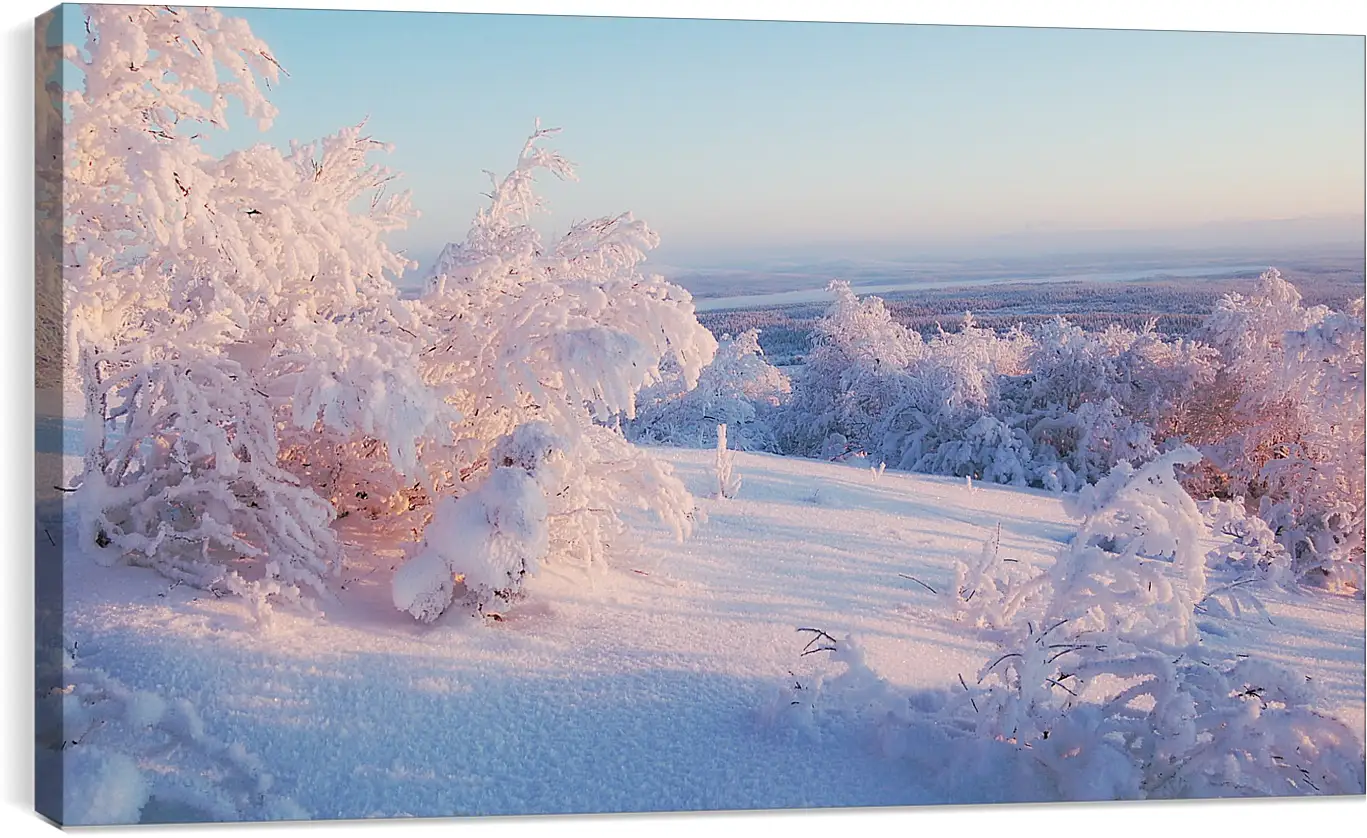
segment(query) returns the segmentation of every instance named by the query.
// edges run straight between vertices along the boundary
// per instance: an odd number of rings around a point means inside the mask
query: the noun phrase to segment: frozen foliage
[[[1200,457],[1189,447],[1171,452],[1136,470],[1125,466],[1079,495],[1072,506],[1082,519],[1077,535],[1047,571],[1012,590],[1008,602],[1034,601],[1011,614],[998,636],[1002,654],[984,667],[978,678],[988,689],[976,697],[981,733],[1026,747],[1052,774],[1066,799],[1361,792],[1363,783],[1361,746],[1348,728],[1315,712],[1314,697],[1302,678],[1253,659],[1210,663],[1199,646],[1194,609],[1208,596],[1205,557],[1200,547],[1204,519],[1176,480],[1175,469]]]
[[[1214,531],[1231,538],[1208,554],[1208,563],[1212,568],[1234,572],[1242,577],[1287,586],[1295,580],[1288,552],[1265,521],[1248,513],[1247,505],[1242,497],[1228,501],[1212,498],[1200,504],[1208,525]]]
[[[835,459],[864,452],[900,469],[1072,492],[1092,484],[1122,465],[1139,466],[1184,442],[1198,446],[1207,459],[1183,468],[1183,481],[1195,497],[1243,498],[1272,530],[1301,579],[1338,588],[1361,589],[1364,534],[1364,325],[1360,301],[1341,311],[1303,306],[1296,290],[1273,269],[1262,276],[1250,298],[1232,293],[1219,300],[1208,323],[1190,337],[1164,337],[1151,321],[1136,331],[1116,325],[1089,331],[1058,316],[1026,331],[992,332],[968,315],[959,329],[925,338],[899,324],[876,296],[859,300],[843,282],[832,285],[836,299],[814,327],[813,345],[779,421],[784,452]]]
[[[60,661],[42,661],[43,666],[60,668],[60,687],[38,699],[37,714],[40,772],[45,761],[59,762],[64,781],[57,787],[38,787],[39,798],[60,789],[62,801],[39,802],[43,811],[61,811],[63,826],[140,823],[151,801],[193,812],[198,819],[216,821],[302,819],[309,815],[288,798],[273,792],[274,779],[258,758],[238,743],[225,742],[209,734],[196,708],[186,699],[168,699],[156,693],[132,690],[100,669],[79,665],[72,650],[62,650]]]
[[[766,360],[760,347],[758,329],[752,329],[735,336],[723,335],[713,361],[701,371],[696,387],[689,389],[677,371],[668,372],[661,382],[644,389],[637,398],[636,417],[622,425],[630,438],[638,441],[688,447],[706,447],[712,444],[715,426],[725,423],[731,435],[731,446],[737,450],[778,452],[778,444],[772,425],[775,413],[791,389],[788,377]]]
[[[118,397],[103,448],[93,450],[79,497],[83,543],[92,544],[112,561],[123,559],[159,570],[173,580],[249,595],[259,606],[270,593],[296,600],[304,593],[324,594],[339,548],[330,524],[334,513],[327,503],[277,464],[275,417],[265,397],[238,384],[250,374],[238,363],[213,351],[182,344],[157,344],[145,339],[104,356],[113,372],[101,384]],[[250,583],[228,567],[234,557],[257,560],[265,577]]]
[[[542,520],[551,554],[592,564],[623,544],[628,520],[638,508],[652,511],[682,535],[688,529],[693,500],[665,464],[652,461],[605,423],[633,413],[637,394],[672,369],[684,389],[694,386],[717,345],[696,319],[688,293],[638,268],[657,236],[627,214],[578,224],[547,249],[527,222],[538,201],[531,190],[537,169],[570,177],[569,162],[537,144],[551,132],[538,130],[461,243],[445,249],[421,301],[401,300],[392,281],[411,264],[384,243],[413,216],[407,194],[386,194],[394,175],[367,157],[386,148],[356,126],[286,152],[262,144],[215,159],[202,148],[204,134],[225,124],[229,100],[266,124],[275,112],[261,89],[276,79],[279,67],[244,22],[204,9],[91,7],[85,44],[65,51],[85,80],[67,99],[66,317],[87,407],[85,465],[78,490],[85,542],[188,583],[251,596],[256,606],[328,596],[327,579],[342,567],[333,518],[360,512],[378,529],[398,532],[434,519],[426,562],[466,577],[475,598],[510,590],[503,565],[514,561],[499,538],[476,527],[474,552],[458,561],[441,552],[449,534],[484,517],[504,536],[509,515]],[[532,490],[510,487],[492,457],[496,444],[531,424],[544,425],[557,453]],[[547,552],[523,544],[519,576]],[[420,599],[409,576],[395,593],[410,605]],[[537,495],[546,509],[512,507]],[[447,579],[428,592],[440,602]]]
[[[1364,459],[1364,325],[1362,300],[1337,313],[1323,306],[1305,307],[1297,290],[1273,269],[1262,276],[1252,296],[1233,294],[1222,300],[1203,333],[1220,352],[1225,362],[1201,429],[1194,431],[1215,468],[1208,487],[1229,497],[1242,496],[1270,526],[1291,557],[1294,571],[1312,583],[1361,589],[1364,542]]]
[[[1305,678],[1258,660],[1209,661],[1199,642],[1194,611],[1208,593],[1200,511],[1178,483],[1175,470],[1200,456],[1185,446],[1136,469],[1126,464],[1072,500],[1073,511],[1082,518],[1076,535],[1049,567],[1037,572],[1002,555],[998,535],[975,564],[960,564],[954,598],[957,615],[985,629],[1001,651],[982,667],[973,686],[965,679],[960,700],[909,693],[888,684],[870,670],[852,641],[825,642],[846,671],[791,703],[803,724],[813,712],[858,715],[887,744],[933,731],[963,763],[977,750],[1010,747],[1035,766],[1031,773],[1048,781],[1046,796],[1068,800],[1363,793],[1363,747],[1349,728],[1317,711],[1317,698]],[[1041,794],[1027,782],[1007,796],[1022,800]]]
[[[1070,491],[1099,478],[1119,462],[1140,463],[1158,455],[1154,429],[1167,427],[1171,417],[1208,379],[1213,352],[1194,343],[1163,340],[1150,329],[1139,333],[1117,328],[1093,334],[1058,318],[1029,333],[1017,329],[1001,334],[980,327],[969,313],[955,332],[942,330],[927,340],[895,323],[877,297],[858,302],[847,285],[836,283],[836,301],[817,324],[814,345],[785,413],[783,441],[790,452],[829,457],[835,447],[874,454],[897,468]]]
[[[633,510],[653,512],[681,537],[690,530],[693,499],[667,465],[637,449],[607,423],[619,416],[634,417],[637,393],[661,380],[663,367],[673,367],[685,387],[693,387],[716,352],[716,341],[696,320],[688,292],[638,268],[658,237],[629,214],[580,223],[547,249],[527,220],[539,204],[531,186],[538,169],[566,178],[574,173],[567,160],[538,144],[553,131],[539,129],[525,144],[514,171],[494,183],[489,206],[479,211],[464,243],[447,245],[434,268],[421,301],[426,323],[436,339],[422,354],[423,376],[450,385],[461,419],[452,425],[454,441],[422,447],[423,464],[434,490],[460,498],[439,508],[433,523],[444,533],[487,518],[489,528],[466,559],[453,559],[440,533],[413,559],[422,569],[404,570],[395,579],[395,604],[429,620],[447,601],[451,580],[438,571],[442,564],[465,578],[476,600],[517,590],[522,573],[533,571],[541,554],[591,567],[622,547]],[[538,452],[532,484],[502,471],[501,460],[516,460],[534,437]],[[496,481],[488,496],[481,490],[486,481]]]
[[[741,477],[734,473],[735,453],[727,448],[727,428],[726,424],[719,424],[716,430],[717,441],[716,446],[715,472],[717,487],[717,495],[718,499],[734,498],[739,490],[741,483]]]
[[[496,595],[508,599],[520,589],[523,576],[535,572],[548,547],[546,499],[533,477],[520,467],[498,467],[473,491],[459,498],[444,497],[437,503],[432,520],[424,532],[422,548],[396,572],[393,582],[394,606],[424,621],[434,620],[449,606],[455,595],[454,585],[462,584],[467,600],[481,609]]]
[[[846,282],[833,282],[830,287],[836,297],[829,310],[815,325],[811,347],[780,425],[780,440],[785,452],[825,456],[835,436],[862,448],[873,440],[873,427],[883,413],[889,410],[900,394],[897,373],[925,352],[919,335],[894,322],[877,296],[859,300]]]
[[[416,442],[451,416],[439,393],[416,377],[416,347],[404,332],[421,327],[410,307],[400,302],[389,278],[408,264],[380,241],[411,215],[406,195],[383,196],[390,173],[365,161],[369,151],[384,148],[354,127],[285,153],[263,144],[216,159],[202,150],[202,133],[225,126],[229,98],[264,124],[276,113],[259,88],[277,77],[275,60],[244,23],[209,9],[88,7],[89,34],[83,47],[67,47],[66,58],[82,70],[83,87],[67,91],[65,247],[68,331],[86,399],[86,457],[80,492],[84,539],[185,581],[250,594],[257,601],[323,591],[323,578],[339,566],[330,499],[291,466],[291,451],[316,445],[323,434],[345,443],[378,440],[398,471],[414,470]],[[233,567],[237,558],[251,560],[243,574]]]

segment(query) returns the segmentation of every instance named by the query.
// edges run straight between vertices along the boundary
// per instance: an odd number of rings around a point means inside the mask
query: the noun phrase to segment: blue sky
[[[536,118],[565,130],[554,144],[579,166],[580,183],[544,185],[551,211],[538,226],[562,231],[570,220],[630,210],[662,233],[661,257],[681,264],[713,255],[816,247],[847,257],[866,245],[916,248],[1019,234],[1185,227],[1233,220],[1362,214],[1364,199],[1364,40],[1359,36],[1282,35],[238,9],[290,73],[272,97],[282,114],[263,136],[244,118],[210,146],[215,152],[255,142],[313,138],[368,117],[372,134],[397,146],[385,163],[400,172],[424,216],[394,241],[424,262],[446,240],[460,238],[488,183],[482,170],[506,171]]]

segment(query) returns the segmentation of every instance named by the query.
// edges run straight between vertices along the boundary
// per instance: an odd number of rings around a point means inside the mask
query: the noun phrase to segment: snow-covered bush
[[[197,819],[218,821],[304,819],[309,815],[291,800],[273,791],[274,779],[257,756],[209,734],[197,709],[187,699],[168,699],[157,693],[133,690],[101,670],[79,664],[71,650],[61,650],[61,661],[41,661],[39,666],[53,669],[53,673],[39,681],[63,685],[38,698],[36,725],[39,811],[59,813],[63,826],[125,824],[138,823],[147,816],[150,803],[192,811]],[[40,779],[60,773],[62,781],[46,784]],[[60,793],[60,801],[46,798]]]
[[[634,418],[637,395],[672,367],[685,387],[693,387],[717,350],[716,340],[698,323],[688,292],[638,268],[658,237],[629,214],[579,223],[548,249],[527,221],[540,204],[532,188],[537,170],[571,178],[573,168],[563,157],[538,145],[554,131],[538,129],[525,145],[513,172],[494,182],[490,205],[479,211],[464,242],[446,246],[433,269],[420,304],[432,342],[421,354],[422,377],[448,386],[461,418],[451,425],[452,441],[423,444],[419,457],[434,493],[457,498],[439,505],[432,524],[439,529],[395,580],[395,604],[431,620],[448,602],[452,579],[438,567],[463,575],[476,600],[514,592],[542,556],[593,566],[621,547],[634,511],[649,511],[681,537],[690,530],[694,501],[669,466],[634,447],[609,421]],[[488,539],[462,558],[453,553],[443,534],[487,518]],[[538,451],[531,483],[503,470],[533,447]]]
[[[958,332],[940,331],[898,377],[898,393],[875,426],[870,446],[884,459],[902,469],[959,476],[976,476],[1007,482],[1021,482],[1031,459],[1030,453],[1020,447],[1025,437],[995,417],[1000,411],[1000,383],[1005,377],[1019,373],[1029,338],[1017,329],[1001,336],[977,326],[971,314],[966,314]]]
[[[210,9],[94,6],[84,44],[64,51],[84,80],[64,101],[66,318],[87,407],[85,467],[77,494],[87,542],[190,583],[251,595],[255,603],[327,594],[326,577],[341,567],[333,516],[359,512],[392,529],[421,526],[437,502],[433,546],[477,505],[496,510],[534,494],[509,485],[469,501],[486,480],[507,483],[490,459],[503,438],[544,422],[557,450],[538,482],[550,552],[592,563],[620,542],[633,511],[645,506],[681,534],[688,529],[693,500],[666,465],[649,459],[604,423],[633,413],[636,395],[669,368],[690,388],[713,357],[717,344],[697,321],[687,292],[637,268],[656,235],[628,215],[581,223],[548,250],[528,223],[535,169],[570,176],[570,164],[536,144],[550,132],[538,131],[461,244],[446,248],[420,301],[401,300],[393,280],[411,264],[384,242],[413,215],[406,194],[386,194],[394,175],[367,159],[384,148],[356,126],[285,152],[263,144],[216,158],[204,151],[204,135],[225,124],[230,100],[264,124],[276,113],[260,88],[277,78],[276,60],[243,22]],[[476,567],[452,565],[474,583]],[[488,591],[508,589],[496,578]]]
[[[717,499],[724,499],[734,498],[739,490],[741,483],[741,477],[734,473],[735,452],[728,449],[727,428],[726,424],[719,424],[715,433],[717,437],[714,469],[717,486]]]
[[[815,712],[827,718],[852,715],[876,730],[883,746],[933,734],[944,740],[940,750],[969,757],[935,759],[922,748],[918,757],[929,771],[962,770],[985,764],[974,753],[1002,765],[1004,745],[1019,756],[1015,778],[1035,776],[1007,795],[1007,799],[1102,799],[1363,793],[1363,746],[1347,726],[1318,712],[1315,692],[1304,677],[1255,659],[1212,660],[1200,645],[1196,611],[1214,590],[1208,586],[1202,514],[1178,481],[1177,470],[1201,456],[1187,445],[1137,468],[1125,463],[1067,504],[1082,519],[1076,534],[1051,565],[1038,571],[1001,554],[999,540],[988,543],[977,563],[959,565],[953,599],[957,618],[978,626],[999,647],[973,680],[961,679],[962,691],[927,695],[896,687],[871,672],[853,642],[818,638],[846,672],[797,691],[786,713],[806,725]]]
[[[1140,333],[1115,326],[1093,333],[1059,318],[1037,328],[1027,362],[1029,373],[1012,382],[1007,400],[1017,415],[1011,421],[1027,432],[1035,454],[1035,485],[1069,492],[1101,478],[1121,462],[1137,465],[1152,459],[1159,451],[1158,442],[1173,432],[1179,414],[1202,395],[1214,374],[1214,350],[1186,339],[1166,340],[1154,332],[1152,323]]]
[[[1243,497],[1227,501],[1215,498],[1199,503],[1210,529],[1231,539],[1208,553],[1208,563],[1212,569],[1223,569],[1279,585],[1287,585],[1293,582],[1294,578],[1289,554],[1272,529],[1262,519],[1248,513]]]
[[[535,571],[548,550],[547,508],[545,496],[535,478],[536,463],[530,472],[518,465],[497,467],[471,492],[458,498],[444,497],[437,503],[420,550],[396,571],[392,588],[395,607],[429,623],[442,614],[455,598],[455,584],[463,585],[466,599],[479,610],[491,602],[494,595],[507,599],[519,592],[524,576]]]
[[[287,454],[329,434],[343,442],[377,439],[396,471],[415,471],[418,440],[440,434],[451,417],[441,391],[417,377],[416,311],[400,300],[390,279],[409,264],[381,241],[411,215],[406,195],[383,196],[391,175],[365,158],[383,147],[354,127],[285,153],[263,144],[216,159],[203,150],[203,135],[225,125],[230,98],[264,124],[276,113],[258,86],[277,79],[276,62],[244,22],[210,9],[93,6],[86,9],[89,35],[82,47],[68,46],[64,57],[78,66],[84,83],[67,94],[65,255],[67,332],[86,398],[85,466],[78,494],[85,540],[194,584],[218,584],[258,600],[324,592],[324,576],[338,568],[337,540],[328,525],[336,509]],[[251,564],[239,573],[236,558]]]
[[[1012,604],[1033,595],[1038,605],[1014,613],[1014,623],[997,635],[1002,653],[981,670],[979,680],[988,690],[974,699],[981,712],[980,732],[1027,748],[1046,767],[1067,799],[1354,792],[1363,788],[1361,745],[1344,725],[1317,714],[1303,679],[1254,660],[1209,665],[1197,644],[1196,606],[1208,596],[1206,558],[1200,544],[1204,525],[1200,512],[1177,480],[1176,469],[1200,457],[1186,446],[1136,469],[1122,463],[1111,476],[1077,495],[1071,510],[1083,517],[1077,534],[1049,569],[1011,594]]]
[[[784,452],[810,456],[820,455],[836,434],[861,449],[868,449],[874,438],[873,429],[887,411],[901,398],[902,384],[897,375],[925,350],[920,335],[895,322],[880,298],[871,296],[859,301],[847,282],[835,281],[829,286],[836,298],[825,315],[814,324],[811,346],[790,400],[779,421],[780,444]]]
[[[668,371],[660,383],[645,388],[638,396],[635,418],[624,423],[624,430],[632,440],[686,447],[706,447],[712,444],[716,425],[725,424],[731,434],[731,444],[736,450],[778,452],[778,442],[771,424],[777,409],[790,392],[789,378],[765,359],[758,339],[759,329],[752,329],[735,336],[723,335],[713,361],[701,371],[696,387],[689,389],[676,371]]]
[[[1367,446],[1364,442],[1364,327],[1361,299],[1342,312],[1302,305],[1299,292],[1274,269],[1263,274],[1251,296],[1232,294],[1221,300],[1202,334],[1220,352],[1224,363],[1203,423],[1208,432],[1198,440],[1216,469],[1213,487],[1226,497],[1243,496],[1273,530],[1290,555],[1296,574],[1315,584],[1362,589]]]
[[[251,376],[239,363],[211,349],[192,346],[181,337],[157,346],[147,339],[103,355],[113,372],[101,384],[117,398],[104,447],[93,452],[96,469],[88,463],[79,495],[82,540],[113,562],[120,558],[156,569],[174,580],[235,593],[253,592],[255,601],[273,593],[296,601],[306,594],[327,595],[326,580],[335,569],[339,543],[329,526],[334,514],[327,502],[276,463],[276,418],[265,397],[238,384]],[[239,557],[258,560],[263,577],[249,584],[229,567]]]

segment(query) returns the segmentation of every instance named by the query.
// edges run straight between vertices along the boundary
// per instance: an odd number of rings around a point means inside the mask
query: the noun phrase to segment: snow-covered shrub
[[[325,432],[343,443],[377,438],[393,470],[413,472],[420,438],[439,436],[452,416],[440,390],[417,377],[416,311],[400,300],[390,279],[409,264],[381,241],[411,215],[406,195],[382,195],[392,176],[365,156],[384,147],[355,127],[285,153],[263,144],[216,159],[203,150],[203,135],[225,125],[230,98],[264,124],[276,113],[258,86],[278,77],[274,59],[245,23],[210,9],[93,6],[86,9],[89,36],[81,47],[67,46],[64,56],[81,70],[83,84],[66,95],[65,241],[67,333],[86,399],[85,467],[78,492],[86,539],[194,584],[221,584],[258,600],[323,591],[322,578],[337,567],[337,541],[327,525],[335,510],[288,452],[311,448]],[[236,560],[244,557],[253,567],[239,575]]]
[[[442,614],[455,598],[455,584],[462,584],[467,601],[480,610],[496,596],[507,599],[519,592],[524,576],[535,571],[548,550],[547,510],[545,497],[534,476],[536,464],[530,472],[520,465],[496,467],[473,491],[458,498],[444,497],[437,503],[431,523],[425,529],[421,549],[396,571],[392,586],[394,606],[428,623]]]
[[[719,424],[716,431],[717,440],[714,469],[717,485],[717,499],[725,499],[734,498],[739,490],[741,483],[741,477],[734,473],[735,453],[727,448],[727,428],[726,424]]]
[[[62,775],[61,783],[38,783],[39,810],[59,813],[63,826],[139,823],[147,814],[149,802],[193,811],[197,819],[218,821],[304,819],[309,815],[288,798],[273,792],[274,779],[257,756],[209,734],[197,709],[187,699],[168,699],[157,693],[132,690],[100,669],[80,665],[69,650],[61,650],[61,661],[42,661],[39,665],[55,669],[52,677],[39,680],[63,684],[37,701],[38,777]],[[62,800],[43,799],[60,793]]]
[[[1018,470],[982,446],[1001,436],[996,425],[978,423],[996,408],[998,378],[1019,373],[1029,338],[1017,330],[1003,336],[978,327],[969,313],[958,331],[941,333],[929,341],[894,321],[880,298],[857,299],[847,283],[832,283],[836,300],[814,329],[814,345],[783,414],[781,440],[786,452],[829,458],[840,455],[832,451],[842,439],[848,451],[863,451],[901,469],[956,474],[997,470],[1010,483]],[[964,439],[970,427],[976,440]]]
[[[1214,377],[1215,351],[1195,341],[1165,339],[1153,332],[1153,323],[1140,333],[1116,326],[1092,333],[1059,317],[1037,328],[1027,362],[1030,372],[1010,383],[1005,399],[1014,415],[1010,421],[1027,432],[1035,455],[1033,484],[1056,490],[1072,491],[1101,478],[1121,462],[1139,466],[1159,453],[1159,441],[1175,431],[1179,416],[1193,402],[1204,396],[1203,389]]]
[[[629,214],[580,223],[548,249],[527,220],[540,203],[532,188],[537,170],[572,178],[572,167],[563,157],[538,145],[554,131],[538,129],[525,145],[513,172],[494,183],[490,206],[479,211],[463,243],[447,245],[433,268],[420,305],[433,342],[421,354],[424,380],[445,383],[461,418],[451,425],[452,441],[422,445],[420,461],[436,494],[457,497],[439,508],[432,525],[449,532],[447,521],[479,521],[507,515],[516,521],[515,549],[481,547],[484,553],[521,556],[513,565],[500,558],[491,572],[474,574],[446,551],[439,532],[413,560],[425,569],[402,570],[395,580],[395,604],[431,619],[449,600],[437,567],[443,564],[475,581],[475,598],[516,591],[522,574],[531,572],[542,556],[593,566],[621,547],[634,511],[649,511],[681,537],[690,530],[694,501],[668,465],[635,448],[609,421],[634,418],[637,393],[661,380],[665,366],[674,369],[685,387],[692,387],[716,352],[716,342],[696,318],[688,292],[638,268],[658,237]],[[534,437],[541,454],[530,483],[499,474],[509,445],[521,451]],[[546,509],[533,508],[537,491]],[[482,486],[496,480],[487,497]]]
[[[870,445],[881,457],[903,469],[952,475],[999,474],[1002,482],[1014,482],[1031,456],[1018,448],[1022,437],[993,418],[999,403],[999,383],[1003,376],[1019,372],[1022,351],[1029,339],[1016,330],[1003,337],[976,326],[971,315],[966,315],[961,328],[955,332],[940,331],[898,377],[896,396],[876,424]]]
[[[932,473],[983,479],[992,482],[1021,486],[1028,485],[1033,458],[1028,439],[1020,430],[1011,428],[995,416],[984,414],[954,438],[945,440],[917,461],[918,470]]]
[[[1198,440],[1217,470],[1215,487],[1226,497],[1243,496],[1271,527],[1292,558],[1295,572],[1314,584],[1362,589],[1364,542],[1364,489],[1367,446],[1364,441],[1364,325],[1361,299],[1342,312],[1302,306],[1299,292],[1274,269],[1262,275],[1252,296],[1232,294],[1221,300],[1202,333],[1220,352],[1224,362],[1203,427],[1214,430]]]
[[[852,443],[855,448],[868,449],[874,439],[874,428],[882,416],[901,398],[898,374],[924,351],[921,335],[895,322],[879,297],[858,299],[847,282],[835,281],[829,287],[836,297],[826,314],[813,325],[812,343],[791,398],[779,420],[780,445],[785,452],[809,456],[821,454],[835,434]]]
[[[277,464],[276,418],[265,397],[244,385],[251,378],[241,365],[209,348],[197,348],[181,339],[157,346],[145,340],[104,355],[114,372],[101,383],[114,398],[105,446],[95,451],[78,496],[83,541],[116,562],[120,557],[186,583],[238,593],[251,589],[256,600],[273,593],[296,601],[306,594],[327,595],[326,579],[337,569],[338,541],[329,527],[334,513],[326,501]],[[254,560],[251,585],[232,568],[237,558]]]
[[[630,512],[645,504],[679,533],[687,531],[693,501],[666,465],[651,461],[603,423],[633,411],[636,395],[671,367],[689,388],[714,355],[716,343],[697,321],[687,292],[637,268],[656,235],[628,215],[585,222],[545,250],[526,219],[536,205],[531,178],[538,167],[568,177],[570,164],[529,140],[514,172],[494,185],[492,204],[479,213],[464,243],[447,247],[420,301],[401,300],[393,280],[411,264],[384,243],[413,216],[407,194],[386,194],[394,175],[367,159],[384,148],[356,126],[285,152],[264,144],[216,158],[204,151],[204,135],[225,124],[230,99],[263,124],[276,114],[260,87],[278,76],[275,60],[244,22],[208,9],[90,7],[87,39],[64,53],[84,79],[64,103],[66,317],[87,406],[85,467],[78,492],[87,540],[186,581],[250,594],[257,603],[326,593],[325,577],[341,565],[332,517],[359,511],[392,527],[414,525],[445,495],[463,501],[498,470],[489,460],[500,439],[530,423],[547,422],[561,454],[543,485],[550,550],[595,561],[622,539]]]
[[[955,619],[977,627],[999,629],[1015,623],[1018,611],[1035,606],[1033,600],[1041,594],[1033,589],[1020,596],[1016,595],[1039,573],[1028,560],[1007,556],[1001,552],[1000,524],[993,538],[984,542],[979,558],[973,563],[957,562],[953,589],[944,592],[951,601]]]
[[[713,436],[717,424],[725,424],[731,434],[731,444],[736,450],[778,452],[778,442],[771,424],[776,410],[791,390],[789,378],[765,359],[758,340],[759,329],[752,329],[735,336],[723,335],[713,361],[701,371],[696,387],[689,389],[676,371],[669,370],[661,382],[643,389],[638,397],[635,418],[624,423],[624,430],[632,440],[686,447],[706,447],[714,443]]]
[[[1203,662],[1193,613],[1207,592],[1205,556],[1200,547],[1204,520],[1178,482],[1175,470],[1200,456],[1186,446],[1136,469],[1122,463],[1113,475],[1082,492],[1071,506],[1083,518],[1077,534],[1051,567],[1013,594],[1014,601],[1035,593],[1039,606],[1016,613],[1014,625],[998,634],[1002,653],[983,668],[978,681],[988,688],[974,699],[981,712],[980,732],[1027,748],[1051,774],[1066,799],[1360,792],[1363,783],[1361,746],[1346,726],[1317,714],[1303,679],[1253,660],[1220,665]]]
[[[1208,553],[1208,563],[1212,569],[1227,570],[1279,585],[1289,585],[1294,579],[1289,553],[1277,538],[1275,533],[1262,519],[1248,513],[1244,498],[1237,498],[1228,501],[1212,498],[1200,504],[1210,530],[1232,538]]]
[[[853,643],[820,635],[817,648],[845,667],[844,673],[791,687],[789,708],[773,707],[803,725],[852,719],[874,733],[883,750],[915,759],[931,772],[987,771],[987,764],[1011,765],[1009,799],[1098,799],[1335,794],[1361,794],[1365,787],[1363,746],[1347,726],[1318,712],[1318,698],[1304,677],[1255,659],[1211,660],[1199,643],[1196,609],[1215,589],[1208,586],[1202,514],[1178,482],[1177,470],[1200,456],[1192,447],[1181,447],[1137,468],[1122,462],[1111,475],[1080,493],[1068,506],[1082,519],[1076,534],[1051,565],[1037,571],[1002,556],[998,541],[989,542],[976,564],[960,564],[954,597],[956,617],[980,627],[999,647],[973,680],[961,678],[959,690],[927,695],[891,685],[871,671]],[[928,736],[937,745],[929,750],[911,744]]]

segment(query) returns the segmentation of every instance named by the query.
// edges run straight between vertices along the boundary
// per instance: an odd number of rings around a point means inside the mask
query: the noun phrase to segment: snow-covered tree
[[[920,335],[895,322],[880,298],[871,296],[860,301],[847,282],[835,281],[829,286],[836,298],[824,316],[814,324],[811,347],[791,399],[780,420],[780,443],[785,452],[813,456],[828,448],[829,439],[837,435],[857,447],[866,447],[873,441],[873,430],[880,418],[902,395],[898,374],[925,350]]]
[[[1201,417],[1205,433],[1199,440],[1217,470],[1212,488],[1229,497],[1242,496],[1272,528],[1291,555],[1296,572],[1315,583],[1362,588],[1364,496],[1364,326],[1361,300],[1339,313],[1322,306],[1305,307],[1297,290],[1274,269],[1263,274],[1251,296],[1232,294],[1221,300],[1202,334],[1221,354],[1224,362],[1207,413]]]
[[[543,503],[548,558],[593,565],[620,547],[634,511],[651,512],[681,536],[689,530],[694,501],[668,465],[633,447],[611,423],[618,417],[634,418],[637,393],[661,380],[665,366],[675,369],[684,387],[693,387],[717,350],[716,341],[697,320],[688,292],[638,268],[658,239],[646,225],[627,214],[577,224],[548,248],[527,221],[540,204],[532,188],[538,169],[563,178],[574,175],[568,160],[539,146],[554,131],[538,129],[523,147],[515,170],[494,182],[489,207],[480,210],[464,242],[447,245],[432,270],[421,303],[432,342],[420,354],[424,380],[446,384],[461,418],[452,425],[453,440],[423,446],[420,458],[434,492],[458,497],[439,507],[432,526],[449,527],[443,520],[529,520],[543,517],[539,510],[517,505]],[[496,478],[517,487],[481,488],[510,465],[499,456],[501,441],[535,438],[555,453],[537,472],[535,492],[524,479]],[[429,603],[419,610],[432,617],[430,603],[446,600],[441,574],[404,570],[395,582],[396,604]],[[538,559],[525,536],[521,549],[530,571]],[[485,586],[495,593],[512,591],[500,578]]]
[[[1035,453],[1036,483],[1050,489],[1071,491],[1101,478],[1119,463],[1141,464],[1157,455],[1160,442],[1176,430],[1177,416],[1201,398],[1214,376],[1215,352],[1208,347],[1186,339],[1167,340],[1156,334],[1151,324],[1140,333],[1116,326],[1091,333],[1059,317],[1036,330],[1027,362],[1030,372],[1012,383],[1009,399],[1019,415],[1013,420],[1028,433]]]
[[[638,398],[636,416],[622,426],[629,437],[638,441],[686,447],[706,447],[714,443],[716,425],[725,424],[730,432],[732,447],[745,451],[778,452],[778,443],[772,424],[776,411],[792,389],[788,377],[765,359],[758,340],[759,329],[751,329],[737,336],[722,335],[713,361],[701,371],[696,387],[689,389],[677,371],[670,370],[661,382],[643,389]]]
[[[83,87],[67,91],[65,243],[64,274],[68,334],[86,397],[86,455],[79,496],[84,541],[205,585],[227,579],[225,556],[263,557],[295,594],[300,583],[317,588],[336,553],[326,505],[276,466],[277,430],[272,410],[247,371],[225,351],[249,331],[245,308],[253,300],[229,285],[239,269],[259,275],[238,217],[256,209],[216,171],[224,164],[201,151],[195,132],[224,124],[229,95],[264,122],[275,114],[257,84],[277,77],[274,59],[243,23],[214,11],[94,6],[86,10],[89,34],[83,49],[68,45],[65,56],[83,73]]]

